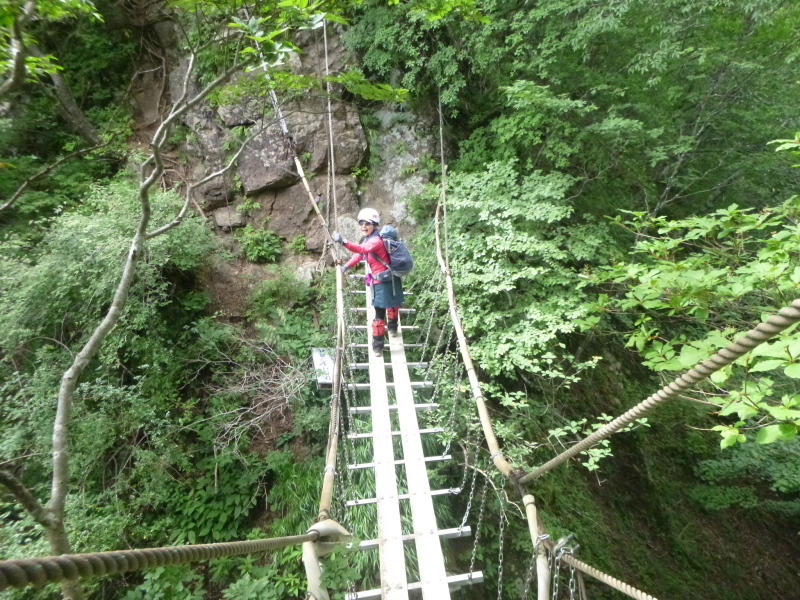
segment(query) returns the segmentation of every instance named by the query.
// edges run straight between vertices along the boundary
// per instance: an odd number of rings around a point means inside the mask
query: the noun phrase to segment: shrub
[[[248,224],[238,233],[237,238],[241,245],[246,258],[250,261],[259,263],[268,262],[276,262],[282,253],[282,242],[280,237],[273,231],[266,229],[257,229]]]

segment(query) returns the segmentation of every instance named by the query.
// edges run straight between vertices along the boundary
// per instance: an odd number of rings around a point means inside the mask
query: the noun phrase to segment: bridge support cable
[[[163,566],[198,562],[219,558],[269,552],[291,546],[319,540],[335,530],[313,527],[307,533],[300,535],[247,541],[140,549],[54,556],[0,561],[0,591],[13,587],[39,586],[64,580],[109,575],[143,570]],[[328,541],[338,541],[339,531],[335,531],[335,538]]]
[[[619,430],[645,415],[658,406],[677,397],[698,383],[705,380],[712,374],[727,366],[759,345],[769,340],[779,333],[800,321],[800,299],[795,299],[790,306],[784,308],[768,319],[707,359],[700,362],[693,368],[639,404],[605,425],[580,442],[533,471],[519,478],[519,483],[525,483],[538,477],[576,455],[590,448]]]
[[[338,530],[340,543],[352,539],[352,535],[330,518],[335,484],[336,464],[338,455],[340,400],[344,356],[346,327],[343,297],[343,275],[341,269],[335,269],[336,275],[337,335],[330,407],[330,419],[326,452],[326,461],[323,476],[323,483],[316,525],[329,529]],[[308,541],[303,543],[303,552],[302,557],[306,574],[308,596],[316,600],[330,600],[327,590],[322,584],[322,571],[319,559],[333,551],[337,544],[322,544],[317,541]]]
[[[569,553],[564,553],[561,557],[561,561],[619,591],[636,600],[657,600],[656,598],[607,574],[604,573],[577,559]]]
[[[531,541],[534,548],[552,547],[552,543],[541,544],[545,533],[536,513],[534,495],[523,493],[522,484],[530,478],[515,471],[504,457],[498,443],[472,359],[458,312],[451,273],[444,259],[441,248],[440,223],[440,207],[444,204],[445,192],[443,188],[441,200],[435,215],[436,231],[437,257],[446,281],[449,305],[449,311],[458,342],[460,351],[477,409],[481,425],[490,454],[491,461],[502,474],[516,484],[523,498]],[[596,578],[595,573],[604,575],[604,578],[597,577],[601,581],[630,596],[642,600],[657,600],[657,599],[631,586],[602,573],[570,556],[565,555],[563,560],[583,572]],[[549,600],[550,571],[547,557],[543,554],[536,558],[538,600]],[[800,310],[797,310],[795,322],[800,320]],[[792,323],[787,323],[783,328],[787,327]],[[612,580],[619,585],[612,585]]]
[[[525,494],[522,499],[526,514],[530,536],[534,543],[534,558],[537,574],[537,586],[538,598],[546,598],[550,587],[550,577],[548,557],[544,546],[541,542],[546,538],[538,517],[534,496],[530,494]]]

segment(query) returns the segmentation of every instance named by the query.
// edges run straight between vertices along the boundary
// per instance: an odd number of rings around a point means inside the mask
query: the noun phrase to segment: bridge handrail
[[[302,535],[221,543],[151,548],[18,559],[0,561],[0,591],[13,587],[38,586],[70,579],[108,575],[141,570],[163,566],[190,563],[225,557],[272,551],[294,545],[318,541],[323,535],[318,531],[310,530]]]

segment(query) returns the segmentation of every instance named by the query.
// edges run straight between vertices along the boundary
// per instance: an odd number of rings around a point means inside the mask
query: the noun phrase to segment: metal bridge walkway
[[[436,408],[436,404],[416,404],[413,390],[430,385],[425,382],[411,382],[403,337],[402,321],[398,334],[389,338],[390,363],[386,363],[383,356],[378,357],[368,350],[369,362],[366,366],[369,371],[370,406],[350,409],[358,413],[371,412],[372,433],[366,437],[372,438],[374,457],[373,463],[348,465],[349,468],[375,468],[376,497],[351,501],[351,505],[377,503],[377,539],[361,542],[362,549],[379,548],[381,588],[348,594],[348,600],[379,598],[386,600],[408,600],[410,590],[420,590],[424,600],[446,600],[450,598],[450,588],[482,581],[482,573],[448,576],[445,567],[441,539],[469,535],[469,527],[450,530],[438,530],[432,496],[456,493],[460,490],[431,490],[426,463],[433,460],[448,460],[450,456],[424,456],[421,434],[442,431],[438,429],[420,430],[416,411]],[[412,542],[416,546],[419,581],[408,583],[405,545]],[[409,535],[402,534],[400,501],[409,501],[414,532]],[[404,468],[408,491],[404,495],[398,492],[397,466]],[[393,437],[400,435],[402,457],[395,457]],[[374,311],[367,292],[367,324],[374,320]],[[391,411],[396,411],[399,431],[392,431]],[[388,387],[394,388],[395,405],[389,403]],[[394,384],[387,383],[386,370],[391,367]],[[367,341],[371,339],[367,327]]]

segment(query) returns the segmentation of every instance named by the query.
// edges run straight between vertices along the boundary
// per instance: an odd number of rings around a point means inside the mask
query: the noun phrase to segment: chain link
[[[552,586],[552,600],[558,600],[560,568],[562,552],[558,551],[557,555],[554,555],[554,564]]]
[[[477,459],[479,451],[479,446],[475,444],[474,460],[473,475],[471,485],[470,492],[464,516],[458,530],[462,530],[467,521],[470,514],[474,496],[478,472],[477,465]],[[468,465],[465,465],[464,476],[463,474],[464,480],[462,483],[461,488],[463,489],[466,478],[466,476]],[[467,456],[468,458],[469,450],[469,446],[467,447]],[[469,428],[467,432],[471,433],[471,428]],[[469,437],[467,441],[469,443]]]
[[[448,436],[446,446],[443,452],[443,455],[447,455],[451,447],[455,434],[455,421],[457,405],[459,404],[460,394],[460,382],[464,368],[463,363],[461,366],[461,372],[457,377],[458,364],[455,360],[453,363],[453,390],[452,407],[448,423],[445,427],[445,432]]]
[[[444,284],[444,277],[440,276],[435,296],[431,306],[430,313],[426,327],[426,331],[425,340],[424,339],[421,355],[420,362],[425,362],[425,357],[428,347],[429,339],[438,303],[439,305],[439,300],[442,296],[442,291]]]
[[[434,351],[442,346],[442,340],[443,340],[445,331],[449,330],[448,342],[446,346],[444,346],[445,350],[449,345],[455,330],[452,321],[448,321],[440,330],[439,335],[437,339],[436,345],[434,347]],[[428,372],[431,368],[431,365],[428,366]]]
[[[504,538],[506,521],[505,498],[505,486],[508,478],[503,477],[503,486],[498,494],[497,493],[500,506],[499,527],[499,543],[498,566],[498,600],[502,600],[503,582],[504,543]]]
[[[488,477],[484,477],[484,482],[483,491],[477,525],[476,523],[476,528],[472,553],[470,563],[469,574],[471,579],[474,572],[474,568],[480,536],[481,528],[485,506],[489,482]]]
[[[569,586],[570,600],[575,600],[576,588],[576,578],[575,567],[572,565],[570,565],[570,575]]]
[[[464,447],[464,467],[461,481],[458,487],[459,490],[463,490],[465,485],[470,462],[470,453],[472,449],[471,436],[472,430],[468,423],[467,432],[467,436]],[[471,492],[474,492],[474,483],[473,483]],[[475,454],[477,454],[477,445]]]
[[[534,571],[539,554],[542,548],[542,544],[544,540],[549,539],[549,534],[544,534],[537,538],[534,544],[533,553],[531,557],[528,570],[525,581],[523,593],[521,597],[522,600],[526,600],[530,592],[531,584],[533,580]]]

